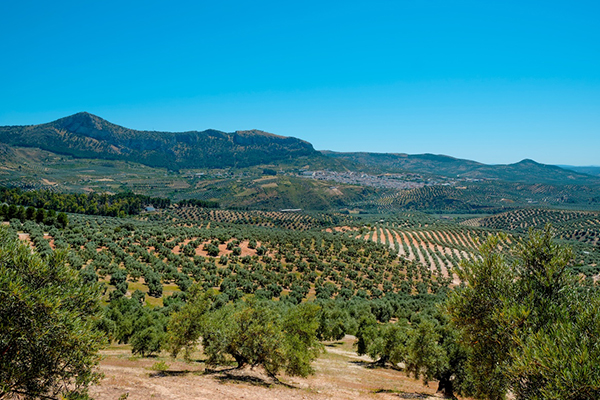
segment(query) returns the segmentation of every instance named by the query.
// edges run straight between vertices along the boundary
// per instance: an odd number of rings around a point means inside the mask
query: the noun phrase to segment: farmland
[[[595,211],[599,200],[597,188],[588,186],[533,184],[528,184],[483,180],[452,185],[429,186],[401,191],[383,190],[373,197],[354,203],[358,207],[374,210],[381,213],[392,213],[398,210],[415,210],[428,212],[497,213],[529,207],[538,207]]]
[[[325,392],[329,398],[370,397],[374,389],[386,394],[409,391],[408,396],[432,391],[396,370],[372,369],[376,365],[385,365],[386,354],[369,335],[385,335],[386,329],[400,329],[404,322],[410,335],[437,318],[437,329],[445,329],[436,307],[459,282],[455,270],[463,263],[481,260],[480,246],[488,237],[501,233],[498,246],[510,263],[516,258],[511,246],[523,242],[528,228],[553,222],[562,236],[561,242],[573,245],[575,260],[569,267],[589,283],[598,278],[598,243],[565,234],[567,228],[597,227],[599,214],[587,211],[524,209],[472,219],[470,214],[441,217],[414,211],[366,215],[319,212],[222,209],[212,202],[190,201],[171,205],[157,211],[119,217],[68,213],[68,224],[47,225],[29,219],[4,221],[11,233],[46,258],[56,249],[69,249],[68,264],[79,272],[82,282],[101,285],[104,314],[101,325],[114,343],[100,367],[108,376],[107,383],[92,391],[101,399],[131,391],[131,398],[143,398],[147,392],[146,369],[158,368],[155,377],[168,377],[160,381],[179,386],[183,381],[195,382],[211,389],[204,394],[183,390],[191,396],[213,396],[221,390],[213,386],[219,381],[234,382],[237,386],[227,395],[235,397],[238,390],[248,390],[248,382],[259,382],[275,398],[296,396],[260,370],[241,370],[233,373],[208,367],[209,354],[199,351],[193,360],[167,358],[166,350],[169,321],[182,310],[198,290],[210,295],[216,311],[233,309],[238,303],[250,308],[257,300],[282,313],[307,304],[319,305],[314,326],[320,341],[336,340],[312,362],[316,376],[302,379],[284,375],[280,378],[312,397],[313,390]],[[359,362],[353,371],[367,381],[381,383],[353,385],[339,379],[335,374]],[[383,375],[393,376],[393,384],[383,384]],[[123,375],[136,384],[132,386],[118,377]],[[29,215],[17,209],[13,215]],[[226,356],[225,367],[234,362]]]
[[[573,245],[576,256],[575,269],[588,275],[597,274],[599,253],[594,228],[599,226],[597,213],[541,210],[522,210],[484,218],[468,219],[458,223],[415,212],[407,212],[375,217],[358,217],[321,213],[244,211],[174,206],[164,211],[127,219],[69,214],[71,222],[67,228],[45,227],[32,221],[11,220],[11,227],[29,238],[38,251],[46,253],[57,247],[68,247],[72,249],[71,265],[95,275],[108,285],[107,302],[113,286],[110,278],[117,272],[127,277],[127,294],[137,290],[150,294],[149,302],[161,305],[163,296],[186,290],[193,283],[220,290],[235,299],[252,292],[270,298],[289,297],[298,302],[306,299],[362,296],[376,300],[389,292],[410,294],[435,292],[458,282],[453,271],[461,262],[479,260],[479,248],[486,238],[502,230],[507,233],[502,240],[502,247],[507,248],[520,240],[529,227],[541,227],[547,222],[555,223],[559,237]],[[578,232],[589,232],[586,237]]]
[[[598,246],[598,214],[593,212],[537,209],[526,209],[480,218],[468,218],[457,222],[435,218],[429,215],[416,212],[408,212],[391,215],[364,225],[337,227],[329,230],[342,232],[352,238],[366,240],[389,246],[402,258],[415,262],[428,268],[437,274],[452,278],[451,271],[464,261],[469,262],[480,258],[479,248],[489,236],[503,232],[502,247],[507,248],[523,239],[528,232],[529,228],[542,229],[547,223],[551,223],[555,229],[557,238],[573,248],[575,253],[574,269],[590,276],[600,273],[600,250]],[[506,221],[514,221],[515,217],[529,215],[530,222],[519,221],[510,226]],[[513,255],[508,251],[505,256],[512,260]]]
[[[491,217],[471,219],[461,223],[466,226],[477,226],[525,233],[530,229],[540,229],[546,224],[551,223],[556,230],[559,238],[567,240],[573,240],[594,245],[598,245],[600,241],[600,214],[596,212],[529,208],[531,209],[522,209],[490,216]]]
[[[340,214],[306,213],[291,211],[284,212],[280,211],[260,211],[214,210],[195,207],[177,207],[167,212],[167,215],[183,223],[205,221],[209,221],[263,227],[278,227],[286,229],[297,230],[301,231],[328,225],[339,223],[347,218]]]
[[[404,182],[382,185],[378,180],[417,178],[405,173],[380,174],[374,166],[361,182],[347,179],[353,172],[322,172],[317,180],[305,175],[312,170],[325,171],[327,164],[322,158],[240,168],[169,170],[121,160],[80,159],[33,149],[15,148],[0,171],[3,197],[3,231],[34,249],[44,259],[50,259],[56,250],[68,249],[67,265],[77,270],[82,283],[101,289],[102,314],[98,325],[112,343],[100,368],[109,378],[93,393],[99,398],[114,398],[130,392],[130,398],[171,398],[163,386],[193,382],[211,389],[206,392],[181,389],[182,397],[235,397],[255,386],[262,386],[259,396],[278,398],[398,398],[412,398],[435,390],[421,385],[401,363],[419,355],[422,330],[429,331],[441,358],[453,356],[452,341],[438,341],[449,332],[448,318],[438,308],[460,283],[456,269],[482,259],[481,244],[499,234],[497,248],[510,266],[519,259],[514,246],[526,241],[529,228],[539,229],[552,222],[558,242],[573,247],[574,258],[567,268],[579,276],[580,282],[591,287],[600,275],[598,192],[595,186],[509,182],[417,175],[424,186],[404,189]],[[299,359],[284,352],[298,347],[285,344],[290,316],[311,309],[311,351],[302,374],[314,371],[314,377],[298,378],[279,371],[280,382],[264,369],[246,370],[226,371],[239,360],[231,353],[215,355],[214,347],[196,348],[194,359],[170,358],[172,322],[197,301],[198,292],[212,305],[202,318],[204,327],[218,327],[183,345],[193,347],[203,340],[228,331],[247,332],[232,325],[248,313],[263,313],[272,323],[257,324],[254,329],[270,328],[269,333],[245,335],[249,339],[278,335],[276,354],[286,354],[287,360]],[[215,382],[235,383],[239,387],[223,392]],[[362,384],[339,377],[345,373],[362,378]],[[436,375],[440,383],[457,371]],[[319,352],[320,343],[326,343],[327,353]],[[339,164],[339,171],[348,171],[348,165]]]
[[[435,291],[448,285],[446,277],[405,259],[398,258],[396,250],[383,243],[368,242],[343,234],[330,234],[316,230],[305,231],[280,230],[209,221],[193,224],[188,220],[184,225],[177,218],[172,222],[138,221],[71,215],[71,224],[64,230],[43,228],[31,221],[20,224],[13,220],[10,225],[15,229],[28,234],[38,251],[47,252],[53,247],[69,247],[73,250],[71,262],[78,269],[83,268],[109,284],[110,277],[119,272],[126,274],[130,291],[139,289],[158,299],[167,294],[186,289],[193,281],[209,288],[216,288],[237,299],[245,293],[257,293],[269,298],[287,296],[299,301],[308,298],[329,298],[338,295],[349,298],[357,294],[368,298],[379,298],[386,292],[422,292]],[[282,219],[277,224],[289,223],[287,217]],[[247,213],[248,220],[252,221],[253,213]],[[298,215],[282,213],[285,217]],[[292,220],[292,225],[300,223]]]

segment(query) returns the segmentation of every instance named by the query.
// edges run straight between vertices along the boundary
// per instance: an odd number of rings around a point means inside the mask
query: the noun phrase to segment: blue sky
[[[24,1],[7,0],[0,2],[0,125],[43,123],[81,111],[91,112],[115,123],[135,129],[176,131],[214,129],[230,131],[254,128],[311,141],[316,149],[443,154],[490,163],[511,163],[526,158],[549,164],[600,165],[600,3],[596,1],[348,1],[342,2],[292,1]]]

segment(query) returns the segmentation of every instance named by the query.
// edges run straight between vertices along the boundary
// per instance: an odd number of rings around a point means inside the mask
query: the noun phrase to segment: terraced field
[[[472,261],[480,258],[478,249],[480,245],[491,232],[481,229],[467,229],[455,226],[432,226],[426,225],[419,227],[410,227],[392,223],[379,223],[367,229],[363,228],[357,231],[347,231],[346,234],[353,238],[371,241],[391,247],[402,258],[419,263],[436,275],[439,275],[458,283],[456,276],[451,271],[463,261]],[[508,236],[504,244],[509,245],[513,239]]]
[[[546,207],[560,207],[565,208],[574,207],[585,210],[597,210],[598,198],[598,189],[594,187],[569,185],[523,184],[494,181],[482,181],[478,182],[458,182],[453,186],[436,185],[406,190],[381,190],[376,196],[354,204],[357,207],[376,210],[382,213],[396,212],[400,210],[407,210],[465,212],[498,212],[525,207],[534,204]]]
[[[566,240],[574,240],[583,243],[587,243],[596,246],[600,246],[600,213],[596,212],[586,211],[554,210],[550,209],[528,208],[503,213],[484,218],[478,218],[472,219],[462,222],[462,225],[473,227],[484,227],[521,233],[526,233],[530,228],[539,229],[550,223],[557,232],[557,237]]]
[[[600,247],[597,240],[598,235],[594,230],[600,227],[597,213],[587,212],[547,211],[546,218],[542,218],[538,212],[529,213],[530,222],[521,221],[515,224],[513,229],[506,228],[498,223],[506,221],[501,214],[487,218],[469,219],[459,224],[438,219],[432,216],[416,212],[407,212],[383,219],[369,225],[359,225],[339,227],[332,229],[354,238],[376,242],[391,247],[402,258],[418,263],[435,273],[459,283],[451,271],[463,261],[470,261],[480,258],[479,247],[489,235],[503,232],[507,235],[502,244],[507,250],[515,243],[523,239],[527,233],[529,227],[535,222],[534,228],[542,229],[546,222],[552,222],[558,231],[557,239],[562,240],[574,250],[573,270],[588,276],[600,275]],[[507,251],[506,256],[508,260],[514,259],[512,252]],[[503,215],[513,216],[522,214],[511,212]],[[493,220],[497,225],[484,223]]]

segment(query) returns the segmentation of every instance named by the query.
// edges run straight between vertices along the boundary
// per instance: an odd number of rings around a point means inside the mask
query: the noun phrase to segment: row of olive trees
[[[165,308],[143,308],[144,294],[138,291],[130,297],[113,296],[103,318],[98,318],[100,286],[86,276],[85,268],[78,274],[66,265],[67,255],[60,251],[41,258],[19,242],[10,230],[1,227],[0,241],[0,398],[17,395],[32,398],[64,394],[71,398],[83,398],[88,384],[98,378],[91,367],[98,361],[96,353],[106,332],[115,340],[131,343],[134,352],[144,355],[159,352],[165,344],[174,356],[183,351],[188,357],[200,342],[210,365],[226,364],[235,359],[238,367],[260,365],[273,376],[279,372],[304,376],[312,372],[311,364],[322,349],[319,340],[338,339],[347,333],[356,334],[358,353],[369,355],[380,363],[389,363],[427,381],[438,379],[441,391],[450,396],[455,392],[480,398],[503,399],[510,391],[520,399],[600,399],[600,347],[600,318],[597,313],[600,302],[598,288],[576,278],[569,271],[570,252],[554,244],[550,230],[531,234],[527,241],[518,246],[516,262],[507,262],[498,248],[499,240],[493,237],[481,249],[482,259],[464,264],[460,271],[464,284],[451,293],[444,307],[423,309],[421,300],[435,297],[430,294],[411,295],[399,293],[368,301],[357,296],[346,301],[325,299],[316,303],[260,300],[258,296],[247,296],[237,301],[196,284],[185,293],[165,299]],[[113,280],[117,289],[124,281],[124,274],[117,271]],[[393,314],[400,318],[396,323],[387,322]]]

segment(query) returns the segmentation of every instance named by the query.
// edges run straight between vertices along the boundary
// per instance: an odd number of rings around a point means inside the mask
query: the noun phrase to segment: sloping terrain
[[[228,133],[215,130],[181,132],[177,133],[167,132],[139,131],[118,126],[91,114],[83,112],[45,124],[26,126],[8,126],[0,127],[0,143],[16,146],[37,147],[51,152],[83,158],[94,158],[133,161],[156,167],[163,167],[171,169],[213,167],[243,167],[300,157],[321,157],[320,153],[316,152],[310,143],[295,138],[280,136],[256,130]]]
[[[557,165],[560,167],[567,170],[571,170],[580,173],[600,177],[600,167],[598,166],[577,166],[561,165]]]
[[[407,154],[353,153],[339,153],[326,151],[322,154],[333,158],[350,160],[361,164],[393,170],[400,170],[428,174],[476,179],[499,180],[511,182],[555,184],[600,184],[600,179],[586,174],[571,170],[567,170],[556,166],[542,164],[526,159],[514,164],[500,165],[488,165],[469,160],[455,158],[444,155],[424,154],[411,155]]]
[[[77,193],[112,193],[129,192],[156,197],[165,197],[175,201],[192,198],[219,202],[223,207],[275,211],[288,208],[300,208],[304,210],[355,212],[392,212],[398,210],[413,210],[441,212],[494,213],[531,205],[597,210],[600,199],[600,178],[555,166],[545,165],[529,160],[507,165],[489,165],[442,155],[424,154],[419,155],[397,154],[317,152],[309,142],[255,130],[229,133],[213,130],[176,133],[132,130],[114,124],[88,113],[80,113],[45,124],[0,127],[0,186]]]
[[[317,400],[334,400],[366,399],[377,400],[406,399],[439,399],[435,394],[438,382],[431,382],[428,386],[408,376],[404,372],[390,368],[374,368],[371,360],[366,356],[358,356],[353,347],[354,337],[346,336],[343,340],[326,344],[326,350],[315,363],[315,375],[305,378],[283,376],[278,384],[260,368],[240,370],[227,368],[213,371],[206,367],[202,361],[188,363],[167,356],[152,358],[131,357],[128,345],[116,345],[103,352],[104,358],[99,367],[105,376],[98,386],[92,387],[91,392],[96,400],[113,400],[125,395],[128,400],[144,400],[152,398],[157,400],[226,399],[286,400],[290,399]],[[165,362],[169,367],[167,371],[162,372],[151,369],[159,361]],[[204,358],[201,354],[197,354],[200,361]]]

